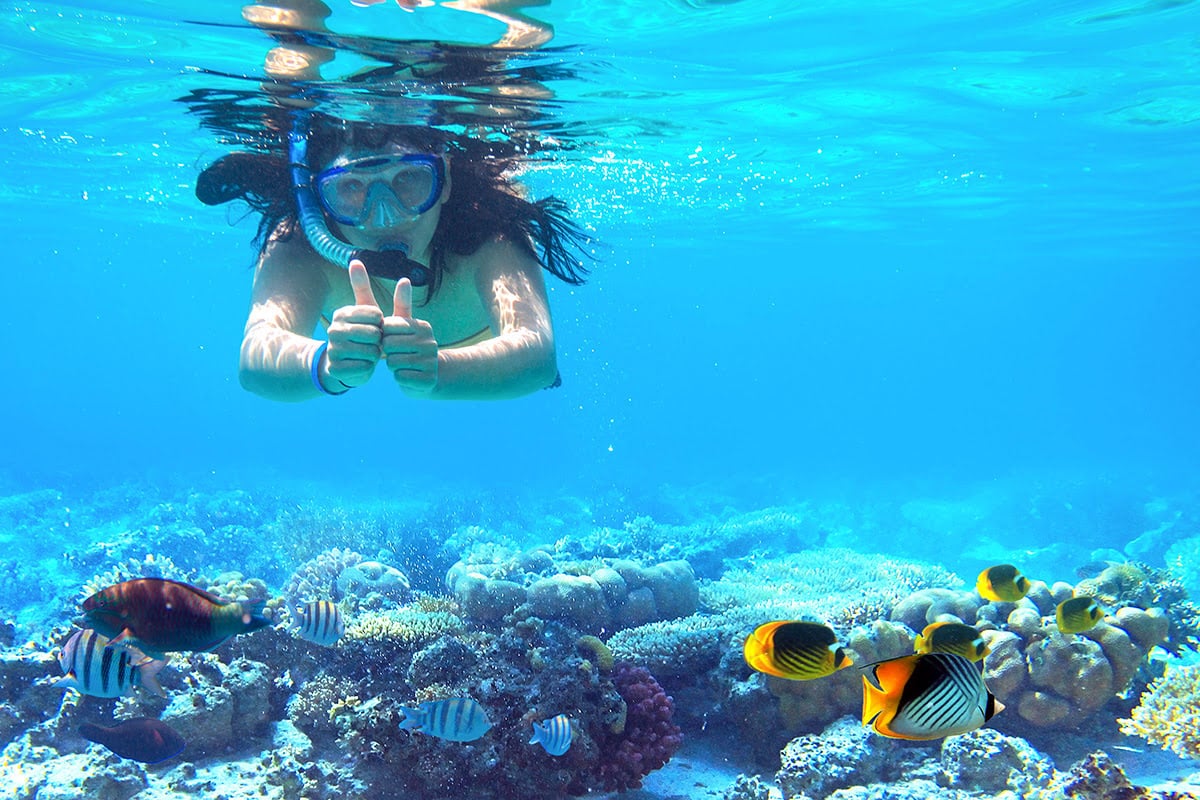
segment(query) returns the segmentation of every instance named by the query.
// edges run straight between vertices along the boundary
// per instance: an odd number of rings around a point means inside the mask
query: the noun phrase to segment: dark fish
[[[236,634],[252,632],[270,624],[261,614],[262,603],[246,604],[224,600],[206,591],[184,583],[156,578],[142,578],[115,584],[94,594],[83,602],[84,615],[89,625],[110,640],[110,644],[135,648],[152,657],[161,658],[167,651],[211,651]]]
[[[124,721],[109,728],[87,722],[79,727],[78,732],[83,738],[101,745],[121,757],[149,764],[157,763],[176,756],[184,749],[186,742],[178,732],[160,720],[148,718],[138,718]]]
[[[1030,589],[1030,581],[1021,574],[1014,565],[1002,564],[986,569],[980,573],[977,580],[976,589],[983,598],[995,602],[1014,602],[1024,597]]]
[[[980,670],[968,659],[948,652],[910,655],[879,662],[868,667],[870,673],[864,676],[863,723],[886,737],[915,740],[929,740],[974,731],[1005,707],[987,690]]]
[[[776,621],[761,625],[745,640],[744,657],[748,665],[757,671],[790,680],[809,680],[823,677],[852,664],[852,660],[838,643],[836,633],[828,625],[805,621]]]

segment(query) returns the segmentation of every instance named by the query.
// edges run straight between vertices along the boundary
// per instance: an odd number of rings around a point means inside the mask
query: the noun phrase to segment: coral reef
[[[495,547],[485,547],[456,563],[447,571],[446,584],[469,618],[494,624],[523,607],[519,615],[560,620],[592,634],[692,614],[699,603],[699,591],[690,565],[684,561],[671,561],[649,566],[625,559],[576,561],[556,560],[544,550],[514,552]]]
[[[621,730],[611,730],[599,740],[600,764],[594,772],[604,790],[623,791],[640,787],[642,778],[666,764],[682,743],[682,733],[673,720],[674,703],[647,669],[620,663],[613,676],[613,682],[627,708]]]
[[[1131,710],[1129,718],[1119,720],[1121,731],[1128,735],[1135,735],[1185,758],[1200,759],[1200,666],[1173,666],[1168,668],[1165,674],[1153,681],[1141,696],[1139,704]]]

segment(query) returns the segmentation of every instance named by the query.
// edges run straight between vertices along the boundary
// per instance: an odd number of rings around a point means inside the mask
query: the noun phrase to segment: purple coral
[[[600,742],[600,761],[598,769],[598,778],[605,791],[623,791],[640,787],[642,778],[665,765],[682,744],[681,730],[673,721],[673,701],[649,672],[644,668],[622,663],[616,667],[612,679],[627,708],[624,729]]]

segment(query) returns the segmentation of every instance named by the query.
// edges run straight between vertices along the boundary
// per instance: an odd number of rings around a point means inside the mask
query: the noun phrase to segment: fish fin
[[[528,743],[529,744],[536,744],[541,742],[544,735],[544,728],[536,721],[532,723],[533,733]]]
[[[399,725],[399,729],[408,730],[421,731],[422,724],[419,719],[421,709],[404,706],[401,706],[400,711],[404,716]]]
[[[54,688],[67,689],[75,691],[82,694],[79,681],[73,673],[68,674],[56,680],[51,684]]]
[[[166,697],[166,693],[163,689],[157,678],[158,672],[168,664],[167,660],[151,660],[138,666],[140,683],[144,688],[161,697]]]

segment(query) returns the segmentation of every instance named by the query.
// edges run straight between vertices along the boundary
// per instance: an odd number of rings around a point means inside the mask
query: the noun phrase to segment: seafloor
[[[318,487],[266,491],[150,484],[6,491],[0,507],[0,798],[428,798],[553,798],[620,793],[629,798],[709,797],[862,800],[869,798],[1159,798],[1200,796],[1200,610],[1188,599],[1200,592],[1200,497],[1145,481],[1024,477],[957,492],[910,490],[871,497],[827,494],[780,502],[768,491],[733,496],[707,485],[541,496],[478,492],[386,500],[337,497]],[[861,725],[862,678],[856,666],[813,681],[789,681],[754,673],[742,659],[742,642],[756,626],[774,619],[817,619],[833,627],[857,666],[912,652],[915,637],[929,621],[955,619],[976,626],[988,641],[984,680],[1006,708],[981,730],[926,743],[883,738]],[[262,602],[274,626],[233,638],[211,653],[176,653],[160,675],[165,697],[140,689],[114,700],[61,690],[57,651],[80,620],[80,601],[99,588],[136,577],[176,578],[242,603]],[[180,755],[153,766],[127,760],[79,736],[78,726],[138,717],[161,718],[188,742]],[[401,707],[446,697],[473,697],[486,711],[493,727],[475,742],[454,742],[400,729]],[[313,600],[334,600],[346,616],[347,632],[333,648],[300,639],[286,609]],[[1015,563],[1034,586],[1016,603],[987,602],[974,589],[976,573],[996,563]],[[1096,597],[1105,620],[1082,634],[1062,634],[1054,624],[1054,606],[1074,593]],[[574,735],[567,753],[554,757],[530,742],[531,722],[568,714]]]

